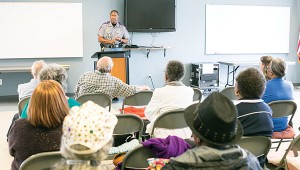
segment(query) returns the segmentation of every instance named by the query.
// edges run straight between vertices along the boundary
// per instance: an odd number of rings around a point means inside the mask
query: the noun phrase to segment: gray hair
[[[185,68],[182,62],[176,60],[172,60],[170,61],[169,61],[166,67],[166,69],[165,73],[167,77],[167,81],[171,82],[172,81],[180,81],[184,76],[185,72]]]
[[[111,70],[113,66],[113,62],[111,58],[112,57],[105,56],[103,57],[102,57],[98,60],[97,65],[97,69],[102,73],[107,73],[111,72]]]
[[[67,89],[67,80],[68,76],[66,70],[61,65],[54,63],[50,63],[52,64],[49,64],[41,70],[38,76],[39,81],[48,80],[54,80],[61,84],[66,93]]]
[[[74,170],[89,169],[99,169],[99,163],[97,166],[97,162],[105,159],[107,156],[108,151],[111,147],[113,142],[113,138],[111,138],[111,140],[99,150],[97,152],[90,154],[86,154],[78,155],[80,154],[75,154],[71,152],[62,144],[60,150],[62,155],[66,160],[63,160],[60,162],[54,165],[55,166],[51,169],[69,170],[70,169]],[[78,160],[87,161],[87,163],[75,164],[70,165],[65,161],[68,160]],[[81,150],[88,149],[88,148],[82,145],[79,145],[78,144],[77,149],[83,149]],[[96,165],[93,164],[96,163]]]
[[[286,65],[285,61],[279,58],[273,58],[270,64],[270,67],[272,71],[275,75],[277,77],[284,77],[286,74]]]
[[[38,60],[34,62],[31,67],[31,72],[34,78],[38,78],[37,77],[41,69],[46,66],[46,62],[45,64],[44,60]]]

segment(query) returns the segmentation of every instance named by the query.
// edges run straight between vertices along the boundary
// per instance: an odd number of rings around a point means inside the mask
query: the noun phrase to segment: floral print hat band
[[[91,154],[96,152],[99,150],[111,140],[114,128],[117,123],[117,117],[100,106],[90,101],[89,101],[78,107],[76,106],[71,108],[69,115],[65,117],[63,124],[63,128],[62,143],[67,149],[73,153],[78,154]],[[82,145],[88,148],[87,150],[81,150],[76,149],[78,144]]]

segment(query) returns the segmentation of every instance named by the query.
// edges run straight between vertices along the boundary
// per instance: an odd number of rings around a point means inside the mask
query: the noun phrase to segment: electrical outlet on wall
[[[0,79],[0,85],[2,85],[2,79]]]

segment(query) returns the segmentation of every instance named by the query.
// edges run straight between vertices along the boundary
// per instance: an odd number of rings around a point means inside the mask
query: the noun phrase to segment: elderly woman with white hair
[[[41,70],[39,74],[38,73],[38,78],[40,82],[46,80],[54,80],[60,84],[64,90],[65,93],[67,90],[67,80],[68,76],[66,70],[61,65],[54,63],[50,63],[52,64],[49,64]],[[69,107],[71,108],[74,106],[80,106],[80,103],[78,102],[74,99],[67,96],[66,96],[68,103]],[[24,108],[21,114],[20,118],[27,118],[27,112],[29,101],[24,107]]]
[[[184,76],[185,72],[185,68],[182,62],[176,60],[168,61],[165,72],[165,86],[161,88],[156,88],[153,93],[151,100],[147,106],[145,110],[145,117],[151,122],[147,126],[146,132],[151,133],[153,126],[154,121],[162,114],[175,109],[185,108],[190,105],[193,101],[193,96],[194,92],[192,88],[184,85],[181,81]],[[157,128],[154,132],[154,137],[165,138],[169,135],[177,136],[183,138],[183,139],[190,138],[192,133],[190,129],[188,128],[172,130],[161,129]]]

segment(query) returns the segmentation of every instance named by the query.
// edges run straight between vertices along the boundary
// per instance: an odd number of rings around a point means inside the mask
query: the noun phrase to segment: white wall
[[[156,36],[152,45],[158,46],[172,46],[172,49],[167,50],[166,57],[163,57],[163,51],[151,51],[147,60],[145,52],[140,51],[132,52],[130,60],[130,84],[144,84],[151,87],[151,83],[147,76],[151,74],[156,87],[160,87],[164,85],[163,73],[166,63],[170,60],[175,59],[183,61],[187,66],[188,72],[192,63],[199,62],[230,61],[234,60],[243,61],[249,61],[250,58],[254,61],[259,61],[260,56],[266,54],[246,55],[205,55],[205,4],[240,4],[263,5],[279,5],[291,7],[291,13],[290,52],[288,55],[280,54],[274,54],[273,57],[280,57],[292,61],[297,61],[296,52],[298,38],[299,22],[299,0],[249,0],[245,2],[238,0],[206,0],[202,1],[196,0],[177,0],[177,28],[176,32],[166,33],[157,33],[151,35],[150,33],[133,33],[133,44],[142,45],[151,45],[152,43],[152,35]],[[68,92],[72,93],[80,75],[87,71],[93,70],[93,63],[94,59],[89,58],[99,49],[99,45],[97,41],[97,32],[101,23],[105,21],[109,20],[109,13],[112,9],[116,9],[120,11],[120,16],[123,16],[123,6],[124,2],[120,0],[116,1],[106,0],[63,0],[67,2],[83,2],[83,34],[84,54],[83,58],[72,58],[50,59],[45,59],[46,62],[55,62],[61,64],[70,64],[69,77],[69,87]],[[0,75],[3,80],[3,84],[0,88],[0,96],[11,95],[17,95],[17,84],[27,82],[31,79],[29,73],[4,73]],[[14,59],[6,60],[0,60],[0,66],[18,66],[25,65],[30,66],[35,59]],[[296,66],[290,67],[287,79],[293,82],[300,82],[300,77],[295,74],[300,69],[298,62]],[[225,66],[221,67],[221,82],[225,82]],[[188,85],[189,72],[183,81]]]

